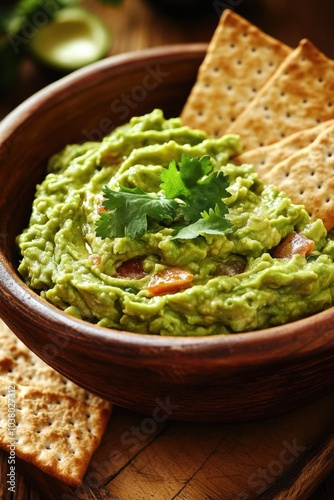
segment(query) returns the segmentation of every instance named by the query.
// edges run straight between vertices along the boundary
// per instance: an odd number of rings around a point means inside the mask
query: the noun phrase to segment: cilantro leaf
[[[204,156],[201,158],[193,157],[183,154],[180,161],[177,166],[175,160],[171,161],[168,168],[162,171],[161,178],[164,182],[160,186],[164,191],[167,198],[179,198],[183,199],[189,197],[191,194],[191,190],[197,183],[201,179],[209,172],[213,169],[212,168],[209,156]]]
[[[227,190],[229,183],[229,177],[222,172],[213,171],[210,156],[200,158],[183,155],[178,163],[174,159],[170,162],[168,168],[162,170],[160,187],[164,195],[150,194],[138,188],[127,188],[121,185],[119,191],[112,191],[106,185],[103,192],[105,199],[103,205],[107,212],[102,212],[96,224],[96,233],[103,238],[121,237],[128,236],[133,239],[140,239],[149,228],[152,221],[157,221],[172,228],[176,233],[173,238],[187,239],[194,238],[204,234],[223,234],[230,231],[231,223],[225,217],[229,210],[223,200],[231,195]]]
[[[203,212],[202,217],[195,222],[186,226],[180,228],[177,232],[173,237],[173,239],[193,239],[201,235],[207,234],[216,235],[227,234],[225,233],[231,232],[232,224],[229,220],[223,217],[220,211],[218,204],[216,204],[215,209],[210,208],[209,212]]]
[[[180,173],[185,185],[190,188],[196,186],[197,182],[212,170],[211,160],[209,156],[207,155],[200,158],[195,157],[191,157],[187,155],[182,155],[181,160],[179,164]]]
[[[229,178],[221,172],[213,172],[209,174],[212,169],[211,161],[209,156],[204,156],[201,158],[192,158],[187,155],[182,155],[181,160],[178,164],[173,160],[169,165],[168,169],[163,170],[161,174],[161,178],[163,182],[160,187],[163,189],[167,198],[179,198],[186,203],[180,205],[180,215],[188,222],[195,222],[201,217],[201,213],[215,207],[217,203],[222,215],[227,213],[227,208],[222,199],[232,195],[226,190],[229,185]]]
[[[228,176],[226,176],[221,172],[214,172],[203,180],[199,182],[191,189],[189,197],[186,198],[186,203],[180,207],[180,212],[186,221],[191,222],[191,223],[197,221],[201,216],[202,212],[206,212],[218,205],[221,215],[225,215],[228,211],[227,207],[223,200],[223,199],[232,195],[226,190],[229,184]]]
[[[184,182],[178,168],[175,160],[172,160],[169,164],[168,169],[163,169],[160,175],[161,180],[164,181],[160,184],[160,188],[165,192],[165,196],[169,199],[179,198],[181,199],[185,198],[189,195],[189,191]]]
[[[103,192],[105,198],[103,205],[107,212],[102,212],[99,219],[96,223],[96,235],[105,238],[121,237],[128,236],[133,239],[138,239],[148,230],[148,220],[151,219],[167,224],[171,224],[174,220],[177,203],[162,196],[153,196],[138,188],[127,188],[120,185],[120,191],[113,191],[105,185]]]

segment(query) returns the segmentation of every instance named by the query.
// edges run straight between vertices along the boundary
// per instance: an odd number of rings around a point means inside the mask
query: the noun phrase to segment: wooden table
[[[328,425],[334,418],[334,393],[303,408],[275,418],[258,422],[207,425],[181,422],[157,422],[153,415],[144,415],[119,408],[115,408],[101,444],[93,456],[81,488],[71,488],[53,479],[27,463],[16,461],[16,492],[13,497],[7,490],[6,477],[8,470],[7,455],[0,453],[0,498],[4,500],[68,500],[78,498],[82,500],[149,500],[249,500],[257,498],[261,492],[266,500],[332,500],[334,496],[334,474],[317,488],[312,479],[317,463],[311,471],[311,490],[317,489],[312,496],[301,496],[296,485],[297,491],[286,496],[274,496],[266,491],[272,483],[291,470],[294,464],[304,457],[313,444],[317,442]],[[295,481],[296,473],[292,471],[292,480]],[[33,488],[26,478],[30,478]]]
[[[292,461],[303,456],[334,418],[334,395],[330,395],[306,407],[268,421],[239,424],[206,425],[170,422],[154,423],[149,415],[142,415],[119,408],[115,409],[102,444],[93,457],[83,488],[77,491],[55,481],[24,463],[19,464],[16,492],[13,496],[8,491],[6,482],[7,458],[5,453],[0,453],[0,498],[7,500],[39,500],[64,498],[138,500],[153,498],[160,500],[202,500],[209,499],[244,500],[254,498],[274,481],[292,467]],[[103,17],[114,37],[109,55],[166,44],[209,41],[217,24],[222,5],[237,5],[236,1],[208,2],[207,10],[196,17],[187,12],[182,18],[170,16],[143,0],[124,0],[119,7],[109,7],[94,0],[84,0],[86,6]],[[291,45],[295,45],[301,37],[308,37],[330,57],[334,57],[334,40],[331,34],[334,5],[328,0],[319,7],[311,0],[305,1],[300,12],[292,2],[271,0],[257,1],[246,0],[239,2],[237,10],[269,33]],[[27,58],[23,59],[18,82],[8,97],[0,103],[0,119],[30,95],[59,77]],[[334,498],[334,473],[312,494],[312,499],[330,500]]]

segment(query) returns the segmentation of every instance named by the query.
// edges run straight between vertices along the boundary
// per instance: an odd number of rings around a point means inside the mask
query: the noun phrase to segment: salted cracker
[[[268,145],[278,141],[298,131],[316,126],[320,123],[334,118],[334,61],[328,58],[322,53],[309,41],[304,38],[296,49],[289,54],[247,107],[229,127],[226,132],[240,134],[244,151]]]
[[[203,130],[214,136],[222,136],[228,127],[244,109],[249,103],[291,50],[288,46],[266,34],[231,10],[225,9],[210,43],[204,60],[200,67],[196,80],[181,114],[182,121],[186,125]]]
[[[313,220],[322,219],[327,230],[333,229],[334,225],[334,124],[324,130],[311,144],[290,156],[278,164],[268,172],[262,174],[262,178],[265,182],[277,185],[283,191],[288,195],[295,204],[303,204]]]
[[[233,163],[240,165],[244,163],[253,165],[255,170],[259,175],[261,177],[271,170],[276,165],[301,149],[311,144],[324,129],[334,124],[334,120],[328,120],[314,127],[296,132],[281,140],[270,145],[256,148],[245,152],[233,158]]]
[[[63,376],[48,365],[37,356],[20,341],[1,319],[0,322],[0,378],[5,376],[11,383],[39,387],[46,387],[50,391],[70,396],[79,401],[95,406],[111,409],[111,404],[95,395],[83,389]]]
[[[1,376],[0,381],[0,446],[9,453],[12,451],[18,457],[36,466],[45,472],[71,486],[80,486],[89,463],[94,452],[99,445],[109,418],[109,411],[103,408],[93,407],[70,397],[53,393],[46,389],[24,386],[17,384],[13,387],[11,381]]]
[[[24,345],[0,319],[0,447],[7,451],[15,449],[15,455],[71,486],[79,486],[94,452],[101,440],[111,413],[112,407],[111,403],[91,394],[65,378],[42,361]]]

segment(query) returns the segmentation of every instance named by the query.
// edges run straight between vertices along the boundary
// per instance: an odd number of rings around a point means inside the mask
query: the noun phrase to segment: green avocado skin
[[[294,205],[286,195],[273,186],[262,184],[251,165],[234,166],[232,157],[242,152],[239,136],[228,135],[214,140],[203,132],[185,127],[178,118],[165,119],[161,110],[157,109],[146,115],[132,118],[129,123],[117,128],[101,141],[70,145],[50,159],[46,178],[37,188],[29,225],[16,239],[22,258],[18,269],[25,282],[45,299],[70,314],[105,327],[158,335],[195,336],[236,333],[262,329],[293,321],[328,308],[333,304],[334,282],[334,244],[332,236],[327,233],[321,220],[311,221],[303,207]],[[204,235],[188,240],[174,240],[172,228],[156,225],[136,241],[128,237],[111,239],[96,237],[96,225],[102,200],[102,190],[105,185],[115,190],[119,184],[158,194],[160,187],[160,173],[174,159],[179,162],[182,154],[199,157],[209,155],[215,170],[222,170],[230,179],[227,217],[232,222],[232,231],[223,235]],[[191,287],[174,292],[153,296],[147,286],[151,276],[170,267],[182,268],[195,276]],[[271,251],[293,230],[316,242],[310,256],[295,255],[290,258],[274,258]],[[118,266],[132,259],[141,259],[144,275],[138,279],[126,278],[117,274]]]

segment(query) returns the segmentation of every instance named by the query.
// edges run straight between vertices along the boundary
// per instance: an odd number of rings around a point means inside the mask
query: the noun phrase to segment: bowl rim
[[[256,360],[263,359],[272,363],[300,359],[327,351],[329,342],[334,347],[334,330],[329,331],[330,337],[328,341],[320,341],[321,336],[320,323],[325,325],[324,333],[332,328],[334,316],[334,306],[328,309],[308,317],[285,324],[272,327],[261,330],[230,334],[225,334],[202,336],[164,336],[126,331],[96,325],[70,315],[44,300],[35,292],[28,287],[13,270],[8,270],[8,264],[4,264],[0,252],[0,284],[6,283],[5,292],[11,299],[9,309],[20,318],[20,323],[26,319],[36,324],[38,330],[38,319],[31,319],[31,310],[36,317],[46,317],[50,325],[59,332],[60,337],[63,333],[70,343],[79,347],[101,341],[107,350],[127,346],[129,350],[128,355],[131,359],[133,353],[140,353],[141,357],[151,361],[155,359],[157,351],[167,357],[176,355],[183,360],[197,356],[199,351],[203,355],[214,363],[233,365],[239,357],[245,366],[251,366]],[[0,307],[0,314],[6,323],[7,315]],[[312,335],[308,334],[311,327]],[[81,332],[79,337],[76,332]]]
[[[18,275],[16,270],[6,258],[0,247],[0,305],[6,301],[6,308],[0,308],[0,315],[5,321],[9,321],[9,310],[22,318],[31,319],[31,309],[48,318],[55,328],[60,327],[60,332],[66,330],[66,335],[73,343],[78,343],[78,339],[73,333],[80,330],[80,341],[101,341],[110,347],[127,344],[136,350],[149,347],[146,356],[156,357],[156,350],[177,353],[182,357],[187,357],[190,351],[194,356],[200,351],[217,359],[224,352],[225,358],[234,359],[247,354],[249,364],[262,355],[273,360],[305,357],[315,352],[315,335],[307,342],[310,329],[318,332],[320,337],[319,323],[324,332],[329,331],[334,319],[334,306],[306,318],[261,330],[238,333],[201,336],[164,336],[124,331],[95,325],[86,321],[71,316],[44,300],[36,293],[27,287]],[[194,57],[204,56],[208,43],[188,43],[149,48],[111,56],[80,69],[41,89],[18,106],[0,122],[0,156],[2,145],[26,120],[30,110],[38,105],[45,106],[65,89],[82,81],[93,74],[108,72],[115,66],[142,64],[157,58]],[[327,343],[316,342],[316,349],[318,353],[325,351]],[[5,237],[0,233],[0,241]],[[334,345],[334,329],[332,339]],[[275,350],[273,350],[273,340],[275,345]]]

